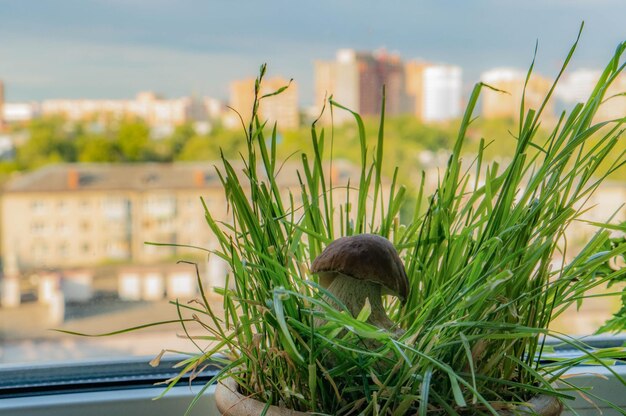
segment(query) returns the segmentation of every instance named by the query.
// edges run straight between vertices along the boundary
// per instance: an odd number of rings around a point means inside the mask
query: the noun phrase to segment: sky
[[[549,77],[555,76],[578,32],[581,22],[586,24],[571,69],[604,67],[619,42],[626,40],[626,0],[392,0],[388,1],[358,0],[201,0],[0,0],[0,78],[5,84],[7,102],[36,101],[52,98],[130,98],[140,91],[149,90],[171,97],[194,95],[227,99],[230,80],[255,76],[261,63],[268,63],[268,73],[294,79],[299,85],[301,105],[311,104],[314,84],[313,66],[314,60],[332,60],[338,48],[365,50],[383,49],[398,53],[406,60],[417,58],[462,66],[466,89],[479,79],[481,72],[499,66],[527,68],[532,60],[535,43],[539,42],[536,68],[538,72]]]

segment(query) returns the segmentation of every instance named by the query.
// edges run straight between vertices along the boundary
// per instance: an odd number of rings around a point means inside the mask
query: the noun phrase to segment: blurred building
[[[1,132],[4,128],[5,121],[4,116],[5,94],[4,93],[4,84],[2,80],[0,80],[0,130]]]
[[[386,94],[385,109],[386,114],[391,116],[406,113],[408,109],[405,82],[404,65],[399,55],[380,51],[375,53],[367,52],[359,52],[349,49],[338,50],[334,61],[315,61],[315,102],[319,113],[328,99],[332,94],[334,101],[364,116],[371,116],[380,114],[382,103],[382,91],[384,85]],[[339,123],[351,119],[351,115],[345,111],[334,109],[334,120]],[[326,108],[324,121],[330,121],[330,109]]]
[[[601,71],[594,69],[580,69],[567,73],[559,83],[556,88],[555,95],[566,103],[583,103],[587,101],[601,75]]]
[[[405,92],[405,81],[403,64],[399,55],[386,53],[385,51],[380,51],[373,54],[361,53],[355,55],[358,62],[359,76],[359,110],[362,115],[375,115],[380,114],[382,107],[382,95],[383,85],[385,88],[385,113],[391,116],[405,113],[407,109],[407,102]]]
[[[186,244],[204,246],[208,241],[208,229],[201,227],[204,213],[198,197],[204,196],[208,205],[218,213],[225,209],[223,203],[215,203],[222,198],[214,170],[208,165],[169,165],[147,164],[128,165],[86,164],[67,164],[47,167],[12,179],[5,187],[2,203],[2,239],[5,258],[12,258],[20,271],[51,267],[61,268],[101,264],[108,261],[147,262],[176,254],[176,248],[145,245],[145,241]]]
[[[598,227],[587,222],[603,223],[608,222],[615,224],[624,224],[626,220],[626,210],[624,206],[624,201],[626,201],[626,187],[623,181],[609,179],[604,181],[599,188],[589,195],[589,199],[584,201],[585,205],[588,209],[583,211],[577,221],[574,221],[566,231],[568,254],[567,258],[570,262],[574,253],[578,253],[593,237],[598,231]],[[613,237],[623,237],[624,233],[620,231],[614,230],[611,233]],[[611,261],[620,261],[616,258]],[[581,204],[577,204],[578,209]]]
[[[222,115],[224,111],[225,107],[223,102],[217,99],[208,97],[204,97],[203,102],[204,107],[206,110],[209,120],[215,120],[219,119]]]
[[[600,106],[594,120],[595,122],[617,119],[626,117],[626,91],[626,73],[622,72],[612,83],[610,87],[607,90],[604,96],[604,101]]]
[[[264,121],[267,120],[270,126],[277,122],[278,129],[295,129],[299,127],[300,119],[298,101],[298,88],[297,84],[281,77],[264,78],[259,95],[260,96],[270,94],[285,86],[289,85],[289,87],[277,95],[264,98],[260,102],[258,111],[260,119]],[[248,79],[233,81],[230,85],[230,106],[234,109],[242,116],[243,120],[247,123],[251,116],[255,93],[255,78],[248,78]],[[232,120],[227,125],[239,126],[240,122],[236,115],[231,114],[227,116]],[[236,119],[233,123],[234,116]]]
[[[352,50],[339,50],[336,55],[336,61],[315,61],[315,95],[316,113],[320,113],[324,107],[324,121],[329,122],[331,118],[331,110],[328,106],[328,99],[332,96],[334,100],[342,105],[355,111],[359,110],[360,89],[358,65],[356,59],[356,53]],[[334,122],[341,123],[353,118],[350,114],[341,110],[333,110]]]
[[[424,109],[424,73],[426,68],[430,66],[430,62],[415,60],[405,63],[406,89],[409,100],[409,104],[411,112],[414,115],[419,119],[423,119]]]
[[[40,109],[40,105],[37,103],[10,103],[4,102],[3,116],[4,120],[7,124],[13,123],[26,122],[34,119],[39,117],[41,112]]]
[[[591,95],[603,72],[598,69],[580,69],[571,72],[557,85],[556,94],[564,103],[568,104],[585,103]],[[626,93],[626,74],[621,73],[613,82],[604,95],[604,101],[600,106],[596,114],[594,121],[598,122],[621,118],[626,115],[626,96],[618,94]]]
[[[118,271],[118,288],[117,292],[120,299],[128,301],[157,301],[165,298],[174,299],[193,299],[198,293],[197,276],[192,268],[187,264],[160,264],[156,265],[137,265],[121,267]],[[211,286],[216,286],[223,282],[217,282],[217,284],[211,284]]]
[[[422,61],[410,61],[405,64],[406,91],[410,101],[411,112],[419,119],[425,122],[435,122],[444,121],[456,118],[461,115],[462,89],[462,71],[461,67],[439,64],[433,64]]]
[[[124,117],[129,116],[141,118],[152,126],[174,126],[193,121],[202,121],[208,117],[208,112],[203,101],[189,97],[173,99],[165,99],[152,92],[141,92],[132,100],[92,100],[82,99],[70,100],[64,99],[44,100],[41,105],[41,114],[46,115],[62,115],[73,121],[97,119],[103,117]]]
[[[222,185],[212,163],[198,163],[162,164],[148,163],[144,164],[66,164],[50,166],[12,178],[6,185],[2,197],[2,222],[1,231],[5,275],[23,274],[41,269],[57,268],[62,269],[95,266],[113,262],[126,264],[135,263],[152,264],[160,260],[170,260],[186,253],[200,254],[199,251],[179,247],[149,245],[144,242],[186,245],[208,248],[218,247],[206,222],[201,196],[212,215],[220,221],[228,221],[227,208]],[[286,163],[276,178],[286,201],[291,191],[298,205],[299,185],[296,163]],[[345,186],[349,178],[357,178],[360,171],[350,164],[335,160],[332,170],[326,173],[333,176],[335,186]],[[339,189],[337,199],[346,200],[346,194]],[[236,172],[243,171],[243,165],[234,164]]]
[[[509,68],[496,68],[481,74],[481,81],[504,92],[494,91],[488,88],[484,88],[481,93],[482,101],[482,114],[485,119],[502,118],[519,118],[520,109],[526,76],[526,71]],[[537,74],[533,74],[529,80],[525,93],[524,99],[525,112],[532,108],[538,111],[552,84],[551,81]],[[543,118],[549,118],[554,116],[553,100],[549,100],[543,111]]]

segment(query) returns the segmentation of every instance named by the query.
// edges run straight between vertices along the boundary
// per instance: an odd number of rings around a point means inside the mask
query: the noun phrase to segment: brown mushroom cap
[[[313,273],[317,273],[321,277],[333,279],[340,273],[358,279],[377,283],[384,287],[389,293],[398,297],[403,301],[407,298],[409,287],[409,282],[402,262],[393,244],[385,238],[375,234],[361,234],[356,236],[343,237],[331,242],[313,262],[311,269]]]

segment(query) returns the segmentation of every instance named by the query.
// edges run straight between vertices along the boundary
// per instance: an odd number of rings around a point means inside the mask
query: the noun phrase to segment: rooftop
[[[32,172],[17,174],[5,185],[3,193],[99,191],[121,191],[174,190],[197,189],[217,187],[221,188],[221,183],[214,166],[223,171],[221,161],[196,163],[171,163],[97,164],[62,164],[47,166]],[[277,168],[277,179],[284,187],[299,185],[297,171],[302,168],[297,163],[285,163],[281,168]],[[334,167],[340,183],[345,183],[345,179],[351,176],[355,179],[358,172],[350,163],[335,160]],[[239,174],[244,168],[242,163],[233,163],[234,168]]]

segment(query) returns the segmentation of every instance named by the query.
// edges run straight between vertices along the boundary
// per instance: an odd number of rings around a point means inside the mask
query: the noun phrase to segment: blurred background
[[[214,165],[221,153],[234,160],[246,144],[239,116],[249,119],[254,95],[254,79],[262,62],[269,64],[262,95],[290,85],[282,94],[264,100],[259,113],[270,125],[277,124],[279,158],[310,150],[309,131],[329,96],[363,115],[371,138],[376,135],[383,85],[386,89],[386,147],[388,176],[396,165],[412,199],[416,198],[422,170],[431,190],[447,157],[472,86],[480,80],[509,94],[484,91],[469,138],[468,154],[472,154],[481,138],[488,142],[487,159],[506,163],[516,140],[507,132],[516,130],[524,80],[538,44],[534,69],[526,90],[526,106],[537,108],[550,89],[584,20],[585,26],[576,53],[544,111],[544,137],[562,112],[587,98],[618,43],[626,39],[626,4],[617,0],[494,1],[400,1],[389,4],[371,1],[319,1],[294,7],[292,2],[214,1],[14,1],[0,0],[0,176],[2,209],[0,223],[0,363],[59,361],[117,356],[157,354],[161,348],[189,349],[188,342],[176,336],[182,329],[175,324],[108,338],[79,338],[50,331],[52,327],[95,334],[153,321],[176,319],[176,309],[168,300],[190,301],[197,296],[197,278],[209,287],[223,285],[228,271],[225,263],[193,247],[213,249],[215,242],[205,221],[200,196],[214,215],[228,220],[227,206]],[[319,121],[320,128],[335,127],[334,156],[341,161],[335,174],[344,179],[354,175],[359,156],[356,128],[349,113],[325,111]],[[619,300],[592,299],[556,320],[553,328],[575,335],[589,335],[603,327],[622,306]],[[621,168],[591,200],[587,220],[623,222],[626,197],[626,170]],[[580,222],[570,229],[566,257],[554,259],[556,268],[590,238],[590,229]],[[626,96],[617,96],[604,103],[594,122],[626,117]],[[294,167],[288,164],[280,180],[286,190],[297,187]],[[626,76],[620,77],[606,96],[626,92]],[[598,288],[598,292],[622,290],[619,283],[610,288]],[[212,296],[217,311],[220,307],[219,297]]]

